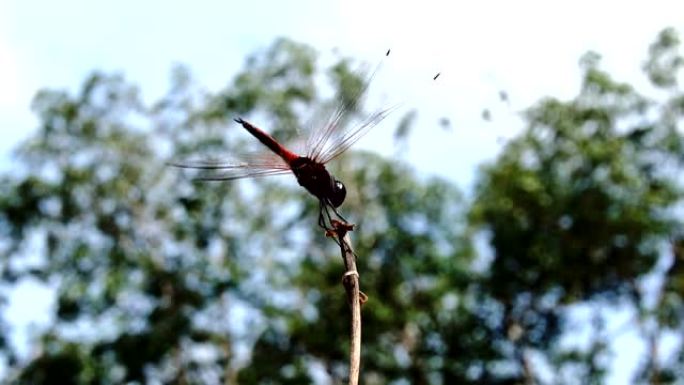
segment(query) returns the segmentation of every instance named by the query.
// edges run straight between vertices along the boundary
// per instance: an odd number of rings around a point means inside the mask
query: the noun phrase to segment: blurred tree
[[[75,96],[62,91],[41,91],[32,105],[41,122],[39,131],[18,149],[19,171],[3,176],[0,225],[3,236],[2,278],[8,285],[31,275],[56,289],[55,321],[42,339],[37,354],[29,363],[12,362],[10,381],[37,383],[107,383],[163,381],[195,384],[232,376],[237,369],[236,351],[256,337],[263,316],[254,311],[275,300],[272,293],[278,290],[278,280],[269,278],[293,270],[291,253],[277,252],[294,248],[295,239],[290,234],[310,224],[313,204],[307,206],[292,204],[296,189],[269,181],[254,181],[264,194],[250,199],[250,189],[240,184],[196,184],[164,165],[169,156],[219,148],[229,153],[245,145],[247,136],[230,140],[223,132],[235,114],[253,112],[278,122],[278,135],[292,134],[297,109],[314,101],[313,79],[315,56],[311,48],[280,39],[269,50],[248,59],[248,68],[224,91],[212,96],[198,88],[184,68],[175,68],[169,93],[151,107],[143,106],[137,89],[118,75],[92,74]],[[248,312],[241,318],[234,314],[235,307]],[[290,215],[273,216],[284,211]]]
[[[142,103],[137,89],[118,75],[92,74],[76,95],[58,91],[41,91],[33,102],[41,129],[17,150],[18,169],[3,176],[0,186],[1,278],[7,287],[31,276],[54,288],[57,298],[52,323],[28,358],[20,358],[6,342],[11,331],[0,327],[0,345],[9,361],[7,383],[58,384],[166,383],[295,384],[339,382],[345,377],[348,343],[348,311],[340,281],[343,270],[333,244],[316,229],[317,203],[292,182],[266,179],[231,183],[193,183],[163,164],[172,157],[204,152],[229,154],[256,143],[230,120],[237,115],[252,114],[278,138],[291,139],[305,119],[301,112],[329,109],[331,101],[317,92],[315,54],[310,47],[279,39],[270,48],[247,59],[245,69],[223,90],[212,95],[196,85],[185,68],[175,68],[169,92],[151,107]],[[354,235],[362,287],[371,299],[364,306],[362,376],[364,384],[443,384],[604,383],[610,344],[599,305],[628,302],[640,310],[635,324],[656,349],[665,332],[682,332],[682,233],[676,207],[682,196],[675,176],[682,159],[681,118],[684,98],[678,87],[678,40],[672,30],[665,30],[653,47],[645,68],[652,83],[664,91],[663,99],[650,100],[601,71],[596,53],[582,59],[584,73],[581,93],[570,102],[547,98],[527,111],[528,130],[508,144],[497,161],[483,169],[472,205],[447,181],[421,178],[400,162],[362,153],[345,156],[335,174],[347,183],[348,198],[343,211],[359,225]],[[359,114],[365,107],[355,97],[364,84],[349,60],[342,60],[327,71],[336,94]],[[641,379],[655,383],[673,382],[682,372],[684,343],[679,339],[673,359],[659,358],[654,348],[645,356]],[[573,331],[566,321],[569,307],[596,303],[591,343],[583,349],[563,344],[563,336]],[[482,232],[489,237],[492,257],[473,245]],[[411,115],[405,117],[397,136],[410,131]],[[662,285],[647,284],[646,276],[658,276]]]
[[[582,351],[569,351],[558,341],[562,331],[562,308],[567,305],[585,303],[607,306],[626,300],[641,314],[662,309],[649,309],[645,291],[654,292],[654,284],[645,282],[647,275],[659,273],[658,262],[668,258],[662,251],[670,237],[680,232],[682,223],[676,205],[681,202],[682,190],[677,178],[682,161],[682,137],[679,125],[682,115],[682,92],[674,90],[681,60],[677,53],[676,36],[672,30],[665,30],[650,50],[651,55],[645,67],[653,85],[672,91],[664,100],[652,100],[640,94],[630,85],[617,82],[599,68],[599,55],[590,52],[580,60],[584,74],[580,94],[569,102],[548,98],[527,111],[528,129],[506,147],[496,163],[484,168],[470,217],[486,229],[494,255],[482,284],[502,308],[501,327],[520,330],[511,339],[514,349],[529,355],[533,351],[555,353],[547,356],[559,370],[582,362],[577,383],[602,383],[606,373],[610,340],[601,331],[602,321],[595,322],[596,333],[590,347]],[[651,365],[648,376],[657,376],[656,367]],[[659,279],[672,280],[660,274]],[[525,372],[524,359],[520,371]],[[683,310],[678,303],[678,315]]]

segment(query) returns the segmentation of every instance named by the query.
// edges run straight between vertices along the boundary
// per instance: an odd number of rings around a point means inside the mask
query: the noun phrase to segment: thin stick
[[[333,234],[337,237],[346,271],[342,281],[346,291],[348,303],[350,307],[351,315],[351,330],[350,353],[349,376],[349,385],[358,385],[360,372],[361,344],[361,304],[366,301],[365,295],[361,294],[359,286],[359,275],[356,268],[355,256],[351,245],[351,241],[347,231],[353,230],[353,226],[339,221],[333,221],[334,230]]]

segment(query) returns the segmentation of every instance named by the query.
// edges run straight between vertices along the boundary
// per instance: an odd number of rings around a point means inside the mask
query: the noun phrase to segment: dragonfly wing
[[[172,166],[187,170],[193,179],[211,181],[232,180],[246,178],[285,174],[290,172],[290,167],[279,157],[274,154],[261,152],[257,153],[245,153],[231,158],[210,156],[198,157],[169,162],[168,164]]]
[[[340,127],[333,127],[338,133],[327,138],[325,143],[316,155],[319,162],[326,163],[340,155],[348,149],[366,134],[374,127],[385,119],[396,107],[376,111],[368,116],[361,122],[350,129],[344,129]]]
[[[324,128],[313,131],[307,142],[308,151],[307,156],[321,163],[325,163],[340,155],[367,133],[371,129],[385,118],[395,107],[387,109],[381,109],[369,115],[357,125],[352,128],[347,124],[350,116],[359,109],[361,101],[367,92],[368,88],[380,67],[381,62],[365,81],[360,82],[350,98],[339,101],[338,105],[328,119]],[[386,55],[389,55],[389,50]]]

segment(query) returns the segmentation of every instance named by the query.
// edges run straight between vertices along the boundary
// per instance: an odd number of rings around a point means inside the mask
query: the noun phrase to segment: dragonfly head
[[[331,193],[329,197],[330,203],[336,208],[340,206],[344,202],[346,195],[346,189],[343,183],[338,180],[333,178],[333,184]]]

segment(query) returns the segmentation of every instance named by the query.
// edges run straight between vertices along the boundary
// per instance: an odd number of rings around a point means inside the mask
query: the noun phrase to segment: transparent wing
[[[190,173],[192,178],[196,180],[215,181],[225,181],[246,178],[286,174],[290,172],[290,168],[285,161],[276,155],[264,152],[257,152],[255,153],[245,153],[231,157],[206,156],[190,158],[181,160],[168,162],[168,165],[186,170]]]
[[[323,142],[318,148],[318,152],[314,155],[316,160],[324,164],[340,155],[348,149],[374,127],[387,117],[396,107],[375,111],[360,123],[352,128],[343,128],[338,126],[341,122],[335,123],[338,125],[331,125],[325,129],[335,132],[331,135],[327,136]]]
[[[348,118],[358,107],[368,88],[380,67],[380,63],[368,79],[360,84],[356,92],[347,101],[341,100],[328,119],[324,127],[318,130],[313,129],[307,143],[308,152],[307,156],[316,161],[323,163],[330,161],[344,152],[384,119],[387,115],[393,111],[396,107],[379,110],[369,115],[357,125],[349,125]],[[390,55],[388,50],[386,55]]]

